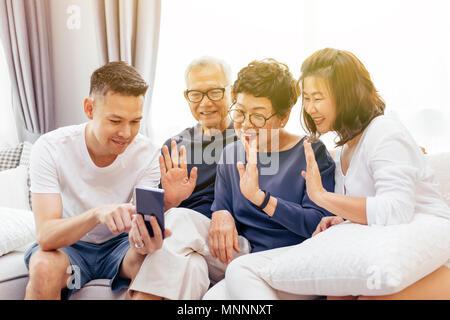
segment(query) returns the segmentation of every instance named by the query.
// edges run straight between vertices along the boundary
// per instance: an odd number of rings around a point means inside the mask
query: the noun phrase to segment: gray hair
[[[220,67],[223,72],[224,75],[227,83],[226,85],[230,85],[232,80],[231,72],[231,68],[228,63],[227,63],[223,60],[214,57],[208,56],[202,56],[202,57],[194,59],[188,66],[186,69],[185,74],[185,78],[186,86],[188,82],[188,78],[189,74],[193,68],[197,67],[201,67],[210,66],[212,65]]]

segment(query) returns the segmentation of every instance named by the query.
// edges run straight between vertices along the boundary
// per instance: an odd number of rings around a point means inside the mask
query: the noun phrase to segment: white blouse
[[[386,225],[406,223],[411,221],[415,213],[425,213],[450,219],[450,209],[442,199],[433,180],[434,172],[427,163],[423,153],[405,127],[396,119],[383,115],[375,118],[364,131],[357,145],[345,176],[341,167],[340,158],[342,147],[337,150],[335,157],[336,166],[335,175],[335,193],[366,198],[366,211],[368,225]]]

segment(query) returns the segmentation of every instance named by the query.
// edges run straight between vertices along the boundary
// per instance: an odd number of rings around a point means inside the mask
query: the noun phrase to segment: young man
[[[223,278],[226,266],[210,255],[207,242],[197,242],[192,244],[192,249],[180,256],[174,252],[177,243],[182,243],[182,247],[191,245],[189,239],[196,239],[197,229],[196,225],[201,225],[202,231],[208,232],[211,219],[211,206],[214,200],[214,187],[216,176],[216,167],[225,146],[237,140],[233,125],[227,114],[231,103],[231,74],[229,66],[223,61],[212,57],[202,57],[191,62],[186,70],[185,77],[187,90],[183,93],[193,116],[199,122],[196,126],[188,128],[165,142],[160,159],[162,187],[166,190],[176,190],[170,186],[179,182],[173,183],[173,176],[184,175],[186,181],[190,171],[190,190],[191,194],[186,198],[178,197],[179,201],[171,204],[179,208],[166,215],[166,224],[172,228],[180,228],[175,237],[157,254],[147,258],[130,288],[133,292],[133,299],[156,299],[160,297],[172,299],[200,299],[209,286],[209,281],[205,281],[204,269],[197,266],[203,264],[213,283]],[[168,271],[170,267],[170,281],[165,281]],[[157,261],[174,261],[170,265]]]
[[[150,238],[142,218],[131,203],[135,185],[157,187],[160,181],[160,170],[158,164],[159,149],[152,145],[148,139],[139,134],[145,95],[148,86],[136,70],[123,62],[112,62],[95,71],[91,78],[90,96],[84,100],[84,111],[90,122],[61,128],[40,137],[33,147],[30,166],[32,205],[35,216],[37,241],[25,254],[25,261],[29,271],[29,281],[26,291],[25,299],[60,299],[62,288],[66,298],[92,279],[103,278],[111,279],[111,289],[115,291],[127,286],[137,273],[146,254],[154,252],[162,247],[162,233],[154,217],[151,221],[155,236]],[[166,200],[166,210],[172,201],[169,196]],[[171,232],[166,230],[167,237]]]

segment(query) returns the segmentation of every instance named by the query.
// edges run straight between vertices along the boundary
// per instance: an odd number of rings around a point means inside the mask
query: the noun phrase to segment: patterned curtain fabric
[[[147,96],[141,130],[144,134],[148,134],[147,122],[151,103],[151,96],[153,91],[158,48],[160,27],[161,0],[93,0],[93,4],[96,17],[95,21],[96,32],[100,49],[100,61],[105,64],[112,61],[125,61],[134,66],[141,74],[150,86]]]
[[[17,125],[19,130],[24,127],[30,141],[41,135],[54,129],[54,107],[51,56],[50,58],[48,0],[0,0],[0,37],[4,47],[5,54],[9,68],[13,95],[13,108],[23,122]]]

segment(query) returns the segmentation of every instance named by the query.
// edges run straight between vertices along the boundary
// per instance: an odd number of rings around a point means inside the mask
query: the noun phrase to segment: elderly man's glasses
[[[212,101],[218,101],[223,99],[225,91],[225,88],[214,88],[205,92],[197,90],[188,90],[186,91],[186,95],[189,101],[195,103],[201,102],[203,99],[205,95]]]
[[[275,115],[278,113],[275,113],[270,116],[266,118],[264,115],[258,113],[254,113],[249,115],[249,120],[252,125],[257,128],[261,128],[265,126],[266,122]],[[246,112],[240,109],[234,107],[234,105],[229,109],[228,113],[231,120],[236,123],[243,123],[245,120],[246,116]]]

